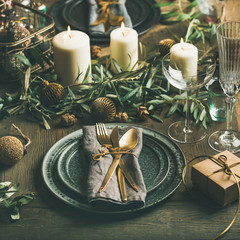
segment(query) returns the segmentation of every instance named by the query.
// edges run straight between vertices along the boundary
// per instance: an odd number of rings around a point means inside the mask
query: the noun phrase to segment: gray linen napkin
[[[129,154],[125,154],[121,156],[124,161],[140,192],[137,192],[130,187],[126,180],[126,188],[128,199],[127,203],[122,202],[116,172],[114,173],[107,186],[103,191],[99,193],[98,191],[102,184],[104,178],[114,158],[110,155],[106,155],[99,161],[93,160],[91,154],[95,154],[99,153],[98,148],[99,150],[100,145],[97,139],[96,130],[95,126],[84,126],[83,129],[84,139],[83,141],[84,145],[84,149],[87,154],[90,161],[89,171],[88,178],[88,200],[90,205],[100,208],[116,209],[135,208],[144,206],[147,191],[144,182],[140,167],[137,158],[140,154],[142,147],[142,128],[136,128],[138,136],[138,144],[132,151],[136,156]],[[131,128],[127,127],[125,128],[119,128],[119,138],[128,130]],[[110,136],[111,131],[109,131]]]
[[[90,26],[96,21],[97,17],[98,19],[99,13],[98,11],[99,7],[96,1],[96,0],[87,0],[87,1],[89,8],[89,33],[93,35],[98,35],[109,34],[112,29],[117,28],[115,27],[111,27],[109,31],[106,34],[104,31],[104,26],[105,25],[101,24],[94,26]],[[123,16],[124,18],[124,23],[126,27],[132,28],[132,22],[130,16],[129,16],[126,8],[125,5],[126,0],[119,0],[118,2],[121,4],[114,4],[109,6],[110,9],[113,14],[117,16]]]

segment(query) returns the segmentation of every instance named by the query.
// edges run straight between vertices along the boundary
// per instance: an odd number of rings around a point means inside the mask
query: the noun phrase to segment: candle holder
[[[191,90],[196,90],[200,88],[206,84],[212,77],[213,73],[214,73],[216,64],[214,59],[211,54],[203,51],[199,51],[198,54],[197,70],[197,74],[193,76],[184,76],[181,70],[177,69],[170,65],[170,54],[165,55],[162,61],[162,65],[164,74],[170,84],[177,88],[182,90],[186,90],[187,94],[186,103],[187,108],[186,111],[186,116],[185,121],[179,121],[175,122],[169,126],[168,131],[169,136],[174,140],[181,143],[191,143],[199,141],[203,139],[206,135],[206,129],[202,126],[198,125],[194,122],[190,121],[189,110],[189,98]]]
[[[52,51],[52,39],[55,35],[54,22],[53,18],[50,16],[30,7],[24,5],[16,1],[13,1],[14,6],[10,21],[15,23],[17,27],[11,32],[14,37],[9,39],[7,29],[3,29],[0,32],[0,82],[21,82],[24,77],[24,73],[27,67],[18,59],[27,59],[31,64],[31,73],[39,74],[45,72],[51,71],[54,65],[51,59]]]

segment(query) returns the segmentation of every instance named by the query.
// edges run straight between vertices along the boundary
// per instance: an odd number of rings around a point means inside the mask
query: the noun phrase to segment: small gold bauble
[[[113,102],[109,99],[105,97],[102,97],[95,99],[91,106],[91,113],[94,118],[96,118],[97,121],[108,122],[113,122],[116,114],[116,108]]]
[[[44,80],[43,83],[44,87],[41,89],[40,94],[40,99],[41,103],[47,106],[51,105],[55,105],[59,103],[65,96],[64,87],[61,85],[57,83],[49,83],[48,81]]]
[[[162,40],[158,43],[158,48],[161,56],[163,56],[169,53],[171,47],[175,44],[177,43],[174,40],[170,39],[164,39]]]
[[[24,153],[24,148],[22,143],[18,138],[11,136],[5,136],[0,138],[0,162],[6,165],[12,165],[18,162],[23,157]]]

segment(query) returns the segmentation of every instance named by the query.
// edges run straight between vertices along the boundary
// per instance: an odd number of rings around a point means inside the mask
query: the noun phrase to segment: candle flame
[[[184,43],[183,37],[182,39],[181,37],[180,43]]]
[[[68,37],[71,38],[72,38],[71,31],[71,29],[69,25],[68,25],[67,29]]]
[[[126,31],[125,26],[123,21],[121,24],[122,35],[125,36]]]

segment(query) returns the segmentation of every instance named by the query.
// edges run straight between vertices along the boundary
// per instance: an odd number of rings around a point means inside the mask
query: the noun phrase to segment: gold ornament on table
[[[21,130],[13,124],[12,125],[21,135],[25,140],[26,142],[25,146],[17,137],[11,136],[4,136],[0,138],[0,163],[7,165],[12,165],[16,163],[21,160],[24,154],[27,147],[31,142],[31,140],[21,132]]]
[[[49,83],[48,81],[44,80],[43,81],[43,87],[40,91],[40,99],[41,103],[47,106],[54,105],[58,104],[63,98],[64,100],[65,94],[64,87],[61,85],[57,83]]]
[[[158,45],[158,49],[159,51],[161,56],[164,56],[169,53],[171,47],[175,44],[177,43],[174,40],[170,39],[164,39],[160,41],[159,41]]]
[[[116,121],[119,122],[127,122],[128,120],[128,114],[125,112],[118,112],[115,117]]]
[[[116,108],[113,102],[113,101],[108,98],[104,97],[100,97],[96,99],[95,99],[91,106],[91,113],[94,118],[96,118],[96,120],[104,122],[113,122],[116,114]]]

